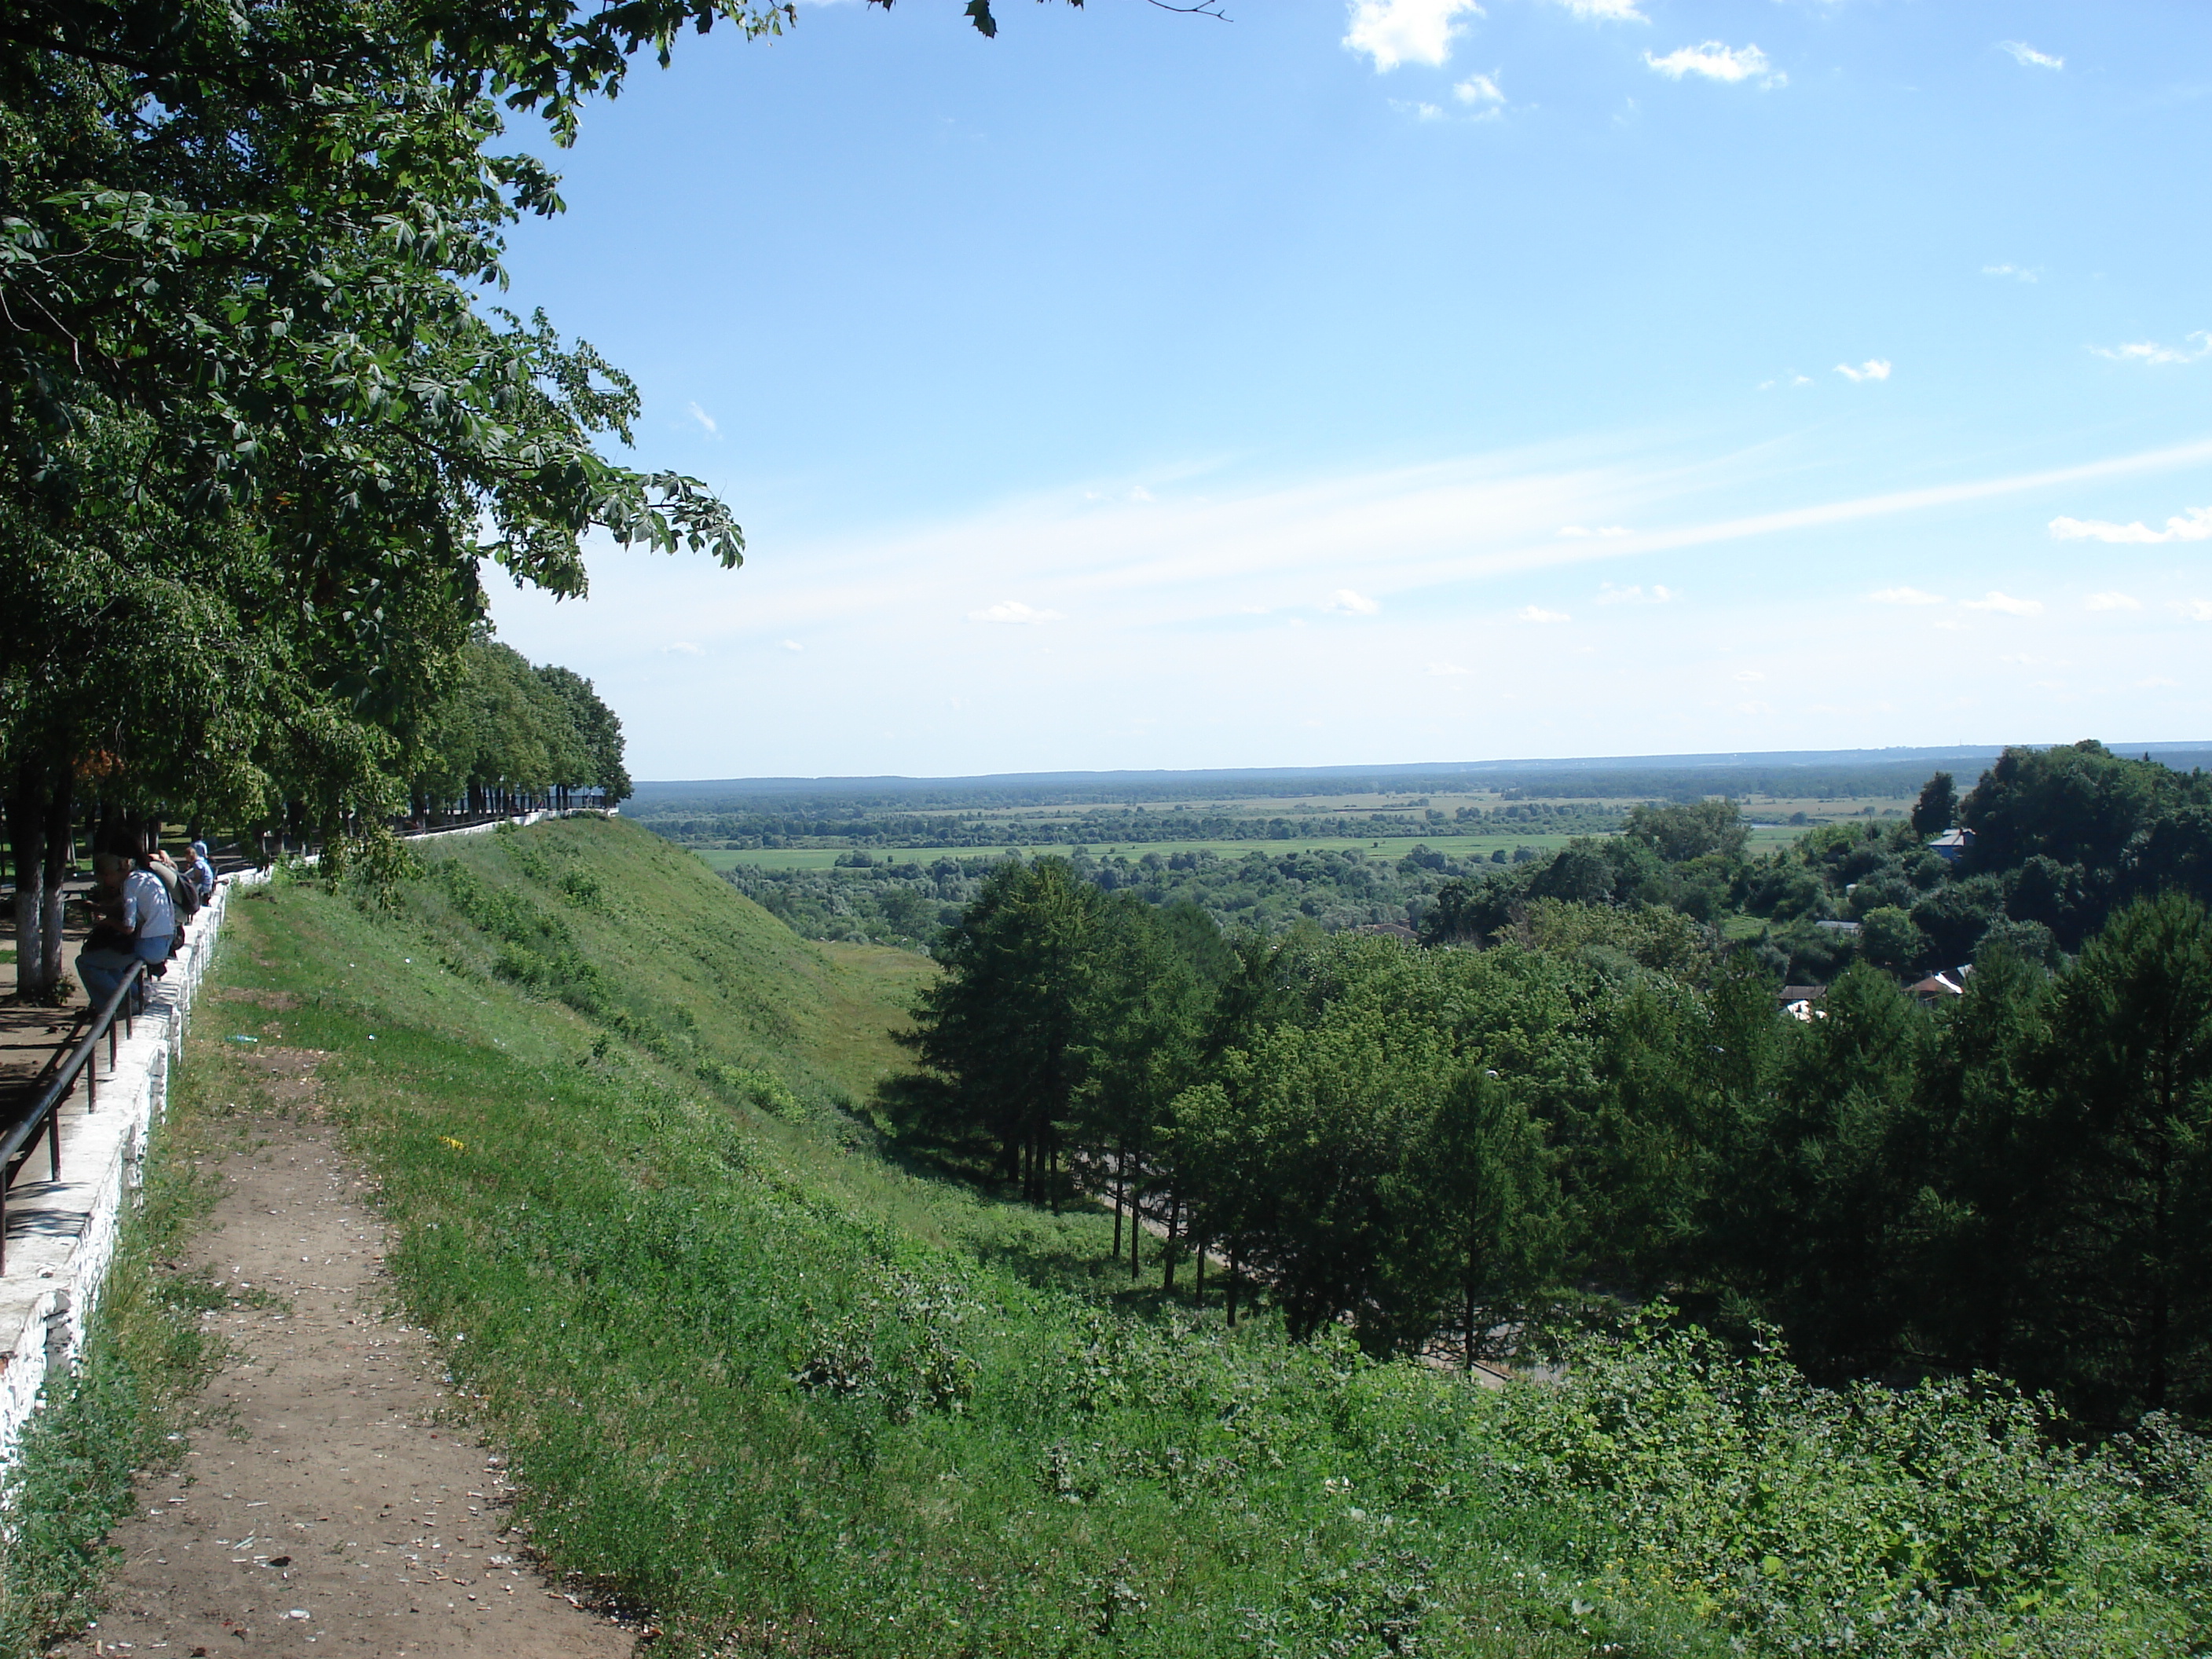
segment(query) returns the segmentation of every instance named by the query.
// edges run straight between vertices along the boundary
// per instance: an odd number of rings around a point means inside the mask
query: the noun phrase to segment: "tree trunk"
[[[49,993],[61,980],[65,968],[64,910],[64,883],[73,853],[72,823],[75,781],[73,769],[66,763],[57,767],[47,793],[44,854],[44,879],[41,975]],[[19,951],[19,975],[23,958]]]
[[[9,798],[8,826],[15,878],[15,919],[18,999],[28,1001],[46,993],[44,941],[46,804],[40,770],[27,762],[20,767]]]
[[[1225,1292],[1226,1324],[1233,1329],[1237,1322],[1237,1293],[1241,1265],[1239,1254],[1232,1248],[1228,1259]]]
[[[1166,1231],[1164,1249],[1164,1290],[1171,1293],[1174,1289],[1175,1267],[1176,1264],[1175,1249],[1177,1224],[1179,1218],[1179,1205],[1174,1194],[1170,1194],[1166,1212]]]
[[[1114,1196],[1115,1233],[1111,1260],[1119,1262],[1122,1243],[1123,1212],[1127,1190],[1127,1151],[1125,1144],[1116,1155]]]
[[[1463,1313],[1465,1323],[1465,1370],[1471,1376],[1475,1367],[1476,1350],[1476,1337],[1474,1322],[1474,1291],[1472,1260],[1470,1257],[1468,1275],[1464,1284]]]
[[[1141,1190],[1139,1185],[1133,1183],[1130,1187],[1131,1225],[1130,1230],[1130,1266],[1133,1282],[1139,1279],[1141,1274],[1140,1259],[1142,1231]],[[1142,1150],[1140,1142],[1136,1151],[1136,1159],[1139,1174],[1141,1170]]]
[[[1194,1296],[1202,1305],[1205,1291],[1205,1279],[1204,1275],[1206,1240],[1202,1236],[1194,1238]]]

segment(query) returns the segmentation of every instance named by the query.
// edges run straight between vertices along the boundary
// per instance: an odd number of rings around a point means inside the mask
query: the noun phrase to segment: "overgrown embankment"
[[[538,1547],[657,1608],[675,1650],[874,1655],[1212,1655],[2200,1652],[2211,1638],[2204,1449],[2167,1434],[2088,1457],[2042,1445],[2027,1407],[1970,1389],[1839,1396],[1808,1389],[1778,1361],[1747,1364],[1660,1332],[1579,1360],[1569,1386],[1487,1394],[1417,1366],[1369,1364],[1340,1341],[1293,1347],[1267,1319],[1231,1333],[1186,1309],[1117,1304],[1076,1269],[1108,1254],[1103,1217],[1047,1217],[902,1172],[842,1108],[895,1059],[884,1032],[923,963],[805,945],[679,850],[625,825],[574,823],[447,844],[381,914],[300,883],[236,911],[226,973],[239,985],[300,996],[280,1017],[282,1041],[330,1052],[320,1074],[399,1230],[398,1289],[512,1457]]]

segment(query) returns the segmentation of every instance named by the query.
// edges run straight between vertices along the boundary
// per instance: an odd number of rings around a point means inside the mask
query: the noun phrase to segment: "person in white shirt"
[[[111,923],[111,933],[123,935],[119,941],[88,944],[77,958],[78,976],[95,1008],[103,1004],[126,976],[135,961],[155,964],[167,960],[173,944],[176,923],[167,889],[143,859],[137,868],[129,868],[118,856],[103,854],[94,858],[98,889],[93,897],[94,909]]]

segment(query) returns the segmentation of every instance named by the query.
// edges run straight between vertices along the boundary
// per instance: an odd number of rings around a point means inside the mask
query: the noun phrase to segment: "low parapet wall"
[[[60,1115],[63,1180],[21,1180],[7,1190],[5,1274],[0,1276],[0,1468],[12,1462],[24,1427],[40,1404],[49,1377],[66,1374],[76,1358],[112,1259],[125,1215],[141,1182],[150,1130],[166,1112],[169,1085],[198,987],[210,963],[228,905],[239,892],[266,882],[268,871],[244,871],[226,878],[185,928],[185,940],[149,994],[146,1008],[120,1040],[112,1074],[100,1076],[97,1111],[84,1110],[81,1090]],[[611,810],[579,808],[538,811],[404,838],[415,841],[481,833],[568,816],[615,816]],[[26,1176],[46,1158],[40,1149],[23,1168]]]
[[[228,904],[237,892],[266,880],[265,873],[248,872],[227,878],[185,928],[185,939],[118,1046],[113,1070],[99,1079],[97,1110],[84,1109],[82,1089],[59,1115],[63,1177],[59,1182],[20,1180],[8,1190],[5,1275],[0,1277],[0,1467],[13,1461],[22,1432],[52,1377],[67,1374],[82,1349],[89,1317],[97,1305],[125,1213],[140,1184],[150,1129],[166,1111],[171,1074],[179,1057],[196,993],[210,962]],[[46,1162],[42,1149],[24,1167],[25,1175]]]

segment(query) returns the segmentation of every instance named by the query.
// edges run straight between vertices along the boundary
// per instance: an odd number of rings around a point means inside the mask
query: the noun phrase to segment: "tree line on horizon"
[[[1948,813],[1980,825],[1972,865],[1944,876],[1985,903],[1962,994],[1923,1006],[1904,991],[1905,964],[1847,961],[1805,1018],[1784,1012],[1771,951],[1729,948],[1698,916],[1650,896],[1697,890],[1724,864],[1734,826],[1710,805],[1643,808],[1630,834],[1637,888],[1599,890],[1587,859],[1520,877],[1517,907],[1486,926],[1446,909],[1427,943],[1306,928],[1229,938],[1203,910],[1103,891],[1063,860],[1003,862],[936,946],[945,971],[917,1006],[914,1070],[886,1089],[883,1106],[904,1131],[1038,1203],[1091,1197],[1116,1208],[1116,1255],[1214,1277],[1224,1301],[1276,1308],[1293,1336],[1345,1322],[1373,1352],[1447,1350],[1462,1364],[1541,1354],[1562,1329],[1656,1297],[1749,1348],[1774,1334],[1816,1380],[1991,1373],[2054,1395],[2084,1428],[2112,1430],[2150,1410],[2212,1421],[2212,944],[2198,866],[2179,853],[2201,805],[2202,778],[2148,779],[2094,749],[2008,757],[1965,801],[1935,780],[1914,837]],[[1776,867],[1854,888],[1915,855],[1856,827]],[[2006,903],[2040,904],[2050,871],[2080,866],[2047,942]]]

